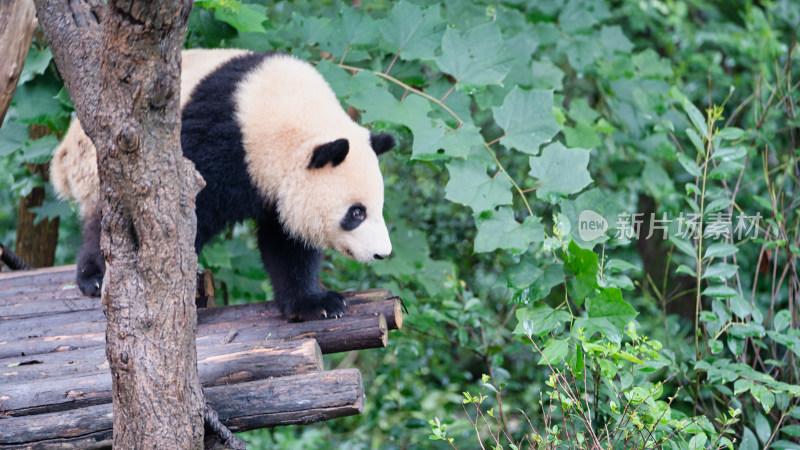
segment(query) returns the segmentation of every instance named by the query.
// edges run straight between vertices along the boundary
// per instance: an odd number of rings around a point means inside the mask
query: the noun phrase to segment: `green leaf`
[[[638,364],[646,366],[647,364],[643,361],[635,356],[625,351],[620,351],[616,353],[616,355],[628,361]]]
[[[46,124],[51,118],[66,114],[61,103],[55,98],[61,89],[60,85],[47,77],[38,77],[33,80],[17,87],[12,103],[16,108],[18,120],[24,123],[29,123]]]
[[[473,123],[465,123],[455,130],[449,129],[439,142],[429,144],[432,147],[438,147],[444,150],[444,154],[454,157],[459,157],[463,158],[476,153],[485,154],[484,145],[484,141],[478,129]]]
[[[40,75],[44,73],[52,59],[52,54],[49,48],[45,48],[41,50],[34,48],[30,48],[27,55],[23,68],[18,81],[18,84],[23,84],[33,79],[36,75]]]
[[[53,219],[61,217],[69,217],[72,213],[72,208],[68,202],[54,200],[46,199],[41,206],[30,208],[29,210],[36,215],[33,222],[34,227],[44,220],[49,219]]]
[[[550,61],[545,59],[541,61],[535,60],[531,63],[531,68],[534,78],[532,87],[538,89],[552,89],[559,91],[563,89],[563,85],[564,71]]]
[[[743,146],[737,146],[735,147],[723,147],[717,150],[716,149],[712,155],[712,158],[723,161],[739,159],[744,158],[747,154],[747,149]]]
[[[26,141],[29,134],[29,127],[26,125],[16,120],[7,119],[0,129],[0,157],[5,157],[22,148]]]
[[[735,275],[738,269],[738,265],[724,263],[720,262],[713,265],[707,268],[703,274],[702,278],[706,278],[721,281],[725,281]]]
[[[53,150],[58,144],[58,138],[54,135],[47,135],[43,137],[35,140],[27,140],[22,150],[22,158],[25,162],[40,163],[46,162],[51,156]]]
[[[738,396],[738,395],[747,391],[755,384],[751,380],[743,379],[737,379],[734,383],[734,395]]]
[[[684,264],[682,264],[676,269],[675,274],[683,274],[691,276],[695,276],[696,274],[695,270]]]
[[[363,111],[362,122],[367,123],[379,121],[390,122],[408,127],[413,135],[412,158],[420,160],[448,159],[445,151],[439,152],[440,149],[446,148],[460,156],[469,154],[471,147],[483,142],[474,126],[463,126],[464,130],[453,130],[441,120],[428,117],[431,103],[419,96],[413,95],[400,102],[385,89],[373,83],[378,80],[374,74],[364,71],[355,76],[357,87],[349,101],[350,105]]]
[[[560,340],[554,339],[549,341],[541,351],[542,357],[537,365],[554,365],[560,362],[567,357],[569,349],[568,340]]]
[[[773,320],[773,327],[776,332],[781,332],[787,328],[791,325],[791,315],[789,311],[785,309],[778,311]]]
[[[744,427],[740,446],[739,447],[740,450],[759,450],[760,448],[759,444],[755,435],[748,427]]]
[[[570,242],[567,253],[564,267],[567,271],[569,292],[576,304],[580,306],[588,295],[592,294],[598,286],[597,278],[597,274],[599,270],[599,256],[591,250],[586,250],[581,248],[574,242]]]
[[[73,110],[74,106],[68,91],[66,87],[62,87],[58,94],[55,97],[61,104],[69,110]]]
[[[677,153],[676,156],[679,162],[690,175],[694,177],[701,177],[702,173],[700,169],[697,165],[695,161],[682,153]]]
[[[739,295],[735,295],[729,299],[731,310],[735,315],[742,319],[747,318],[751,314],[752,308],[749,302]]]
[[[759,439],[762,443],[766,443],[769,439],[772,433],[771,428],[768,421],[764,415],[759,413],[760,414],[756,414],[755,421],[754,421],[756,433]]]
[[[696,131],[702,136],[706,135],[708,130],[706,121],[705,117],[698,108],[693,105],[686,97],[682,104],[682,105],[690,120],[694,126]]]
[[[638,315],[633,307],[622,299],[621,291],[617,288],[606,288],[601,291],[599,295],[587,298],[586,304],[588,319],[576,320],[574,328],[584,328],[586,337],[591,337],[594,333],[598,332],[612,342],[620,344],[624,327]]]
[[[517,303],[530,303],[547,297],[550,293],[553,287],[564,282],[564,272],[562,266],[558,264],[548,264],[544,271],[540,270],[529,278],[524,286],[516,285],[512,287],[524,288],[516,294],[514,298]],[[522,281],[520,277],[516,277],[515,280]]]
[[[552,201],[552,196],[564,196],[579,192],[593,181],[587,169],[591,153],[587,150],[576,148],[566,148],[558,142],[544,148],[540,157],[531,157],[529,162],[531,169],[529,174],[539,180],[539,186],[537,193],[537,197],[544,200]]]
[[[476,213],[495,208],[500,205],[508,205],[512,204],[511,182],[505,174],[501,173],[494,177],[489,177],[486,172],[486,164],[481,162],[472,160],[463,161],[455,160],[447,164],[447,168],[450,174],[450,179],[445,190],[447,199],[454,202],[468,206]]]
[[[742,324],[738,323],[733,325],[729,328],[729,332],[732,336],[743,339],[749,337],[757,337],[759,338],[764,337],[765,333],[763,326],[752,322]]]
[[[373,45],[379,34],[379,23],[366,14],[362,8],[357,9],[349,6],[342,6],[339,13],[342,21],[342,29],[346,38],[347,43],[352,46],[367,45],[365,46]]]
[[[736,290],[728,286],[720,285],[713,285],[715,286],[710,286],[703,290],[702,295],[714,298],[729,298],[734,296],[738,294]]]
[[[575,127],[564,127],[562,131],[564,134],[567,146],[572,147],[577,147],[590,149],[600,146],[601,142],[599,137],[593,126],[589,123],[582,120],[576,123]]]
[[[630,40],[624,34],[621,27],[617,25],[613,26],[602,26],[600,33],[600,40],[604,48],[611,51],[625,54],[629,54],[634,47]]]
[[[211,245],[205,246],[202,251],[202,256],[207,266],[218,268],[225,268],[230,269],[232,268],[231,261],[231,254],[225,244],[220,242],[215,242]]]
[[[743,164],[737,161],[724,161],[720,164],[712,169],[709,174],[710,177],[717,180],[726,179],[736,176],[743,170],[744,166]]]
[[[565,199],[560,204],[562,213],[566,216],[573,225],[570,235],[575,243],[584,248],[589,249],[593,248],[597,243],[604,242],[609,239],[609,230],[613,230],[617,224],[619,214],[623,212],[623,208],[618,201],[618,196],[612,195],[595,188],[580,193],[575,199]]]
[[[388,17],[379,24],[380,29],[384,39],[394,46],[393,50],[404,60],[412,60],[416,59],[427,60],[433,59],[436,51],[442,41],[442,31],[444,23],[441,17],[441,9],[439,4],[434,4],[426,9],[406,1],[399,1],[392,9]]]
[[[507,54],[499,27],[496,23],[491,22],[462,32],[454,28],[447,28],[442,39],[442,54],[436,57],[436,63],[442,71],[454,77],[460,87],[471,86],[499,85],[511,69],[512,58]]]
[[[675,193],[673,180],[662,167],[651,159],[647,157],[645,166],[640,178],[641,182],[645,185],[650,193],[658,200],[668,198]]]
[[[542,144],[550,142],[560,129],[552,110],[553,102],[553,92],[549,90],[535,90],[525,91],[516,86],[506,95],[502,106],[492,108],[495,121],[504,131],[505,135],[500,141],[502,145],[533,155],[537,155]]]
[[[611,16],[609,9],[605,2],[601,0],[570,0],[563,8],[557,20],[563,31],[569,34],[584,30],[591,29],[594,25],[607,19]]]
[[[544,226],[538,222],[539,218],[531,216],[526,217],[522,224],[516,221],[512,209],[508,207],[502,207],[495,211],[485,211],[476,218],[476,225],[479,230],[474,242],[474,252],[488,252],[498,249],[507,249],[522,252],[526,251],[533,242],[540,242],[544,240]]]
[[[404,277],[416,275],[429,259],[430,249],[424,232],[418,229],[408,227],[403,221],[396,222],[390,234],[392,242],[402,242],[402,245],[397,245],[393,250],[392,257],[381,261],[377,261],[371,265],[374,272],[380,276],[395,276]]]
[[[725,243],[714,243],[709,246],[705,251],[704,260],[712,258],[718,258],[735,255],[739,250],[733,245]]]
[[[708,440],[706,434],[701,431],[697,431],[692,437],[689,441],[688,446],[689,449],[704,449],[706,444]]]
[[[194,3],[203,8],[213,10],[215,19],[228,24],[240,32],[248,32],[265,33],[266,29],[263,24],[267,21],[266,6],[248,3],[243,3],[237,0],[199,0]]]
[[[728,127],[721,130],[717,133],[717,138],[725,140],[737,140],[743,137],[745,133],[745,131],[739,128],[733,127]]]
[[[571,316],[568,312],[561,310],[555,310],[543,303],[538,303],[532,307],[520,308],[515,312],[518,323],[513,332],[514,334],[521,335],[543,336],[560,326],[567,323],[571,320]]]
[[[668,59],[661,58],[655,50],[648,48],[642,52],[632,55],[632,62],[642,77],[649,78],[671,77],[673,72]]]
[[[800,425],[786,425],[781,428],[781,432],[788,436],[796,437],[800,437]]]
[[[566,53],[567,59],[574,70],[581,72],[585,70],[596,61],[602,58],[603,54],[603,49],[600,44],[595,38],[585,35],[579,35],[568,41],[566,40],[560,42],[560,47],[561,51]]]

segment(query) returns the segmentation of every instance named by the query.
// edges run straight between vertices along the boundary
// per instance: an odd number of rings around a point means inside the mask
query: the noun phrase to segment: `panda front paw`
[[[343,295],[334,291],[327,291],[308,295],[300,299],[295,305],[294,311],[287,314],[291,319],[301,321],[307,321],[342,317],[346,310],[346,303]]]
[[[76,278],[76,282],[80,290],[84,295],[92,297],[101,297],[101,290],[104,273],[99,273],[88,274],[79,270]]]

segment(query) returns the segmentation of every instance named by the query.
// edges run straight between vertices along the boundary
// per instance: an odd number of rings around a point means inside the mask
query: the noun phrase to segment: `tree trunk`
[[[18,217],[15,248],[16,254],[34,268],[53,267],[58,236],[59,218],[41,220],[38,224],[34,225],[36,218],[36,213],[31,212],[31,209],[42,205],[46,197],[45,187],[37,186],[29,194],[21,200],[18,211]],[[49,180],[49,164],[26,164],[31,175],[39,174],[45,182]],[[30,125],[30,139],[37,139],[51,133],[48,127],[41,125]]]
[[[195,225],[194,198],[203,183],[192,164],[183,158],[180,146],[180,119],[179,100],[181,44],[192,2],[188,0],[107,0],[36,0],[37,11],[58,67],[73,100],[80,122],[98,150],[98,168],[103,199],[101,246],[107,263],[103,287],[103,308],[107,316],[106,349],[112,376],[115,448],[202,448],[204,398],[197,375],[195,337],[196,315],[194,300],[197,262],[194,250]]]
[[[37,24],[33,0],[1,0],[0,5],[0,40],[3,44],[0,48],[0,125],[2,125],[6,113],[14,94]]]

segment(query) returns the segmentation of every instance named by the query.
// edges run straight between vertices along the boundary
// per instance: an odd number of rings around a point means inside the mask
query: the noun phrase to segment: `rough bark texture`
[[[37,186],[26,196],[21,199],[18,210],[18,215],[15,248],[16,254],[34,268],[40,268],[53,266],[58,235],[59,218],[45,219],[34,225],[37,214],[31,211],[31,209],[42,205],[46,197],[45,187]],[[31,174],[40,174],[45,182],[48,178],[48,164],[32,164],[28,166]]]
[[[17,83],[37,25],[33,0],[1,0],[0,5],[0,61],[0,125],[2,125],[6,113],[14,94]]]
[[[203,396],[197,374],[195,340],[196,314],[194,301],[197,263],[193,245],[195,232],[194,197],[203,184],[190,162],[182,158],[179,136],[180,48],[191,4],[191,0],[107,0],[36,0],[38,17],[83,127],[98,150],[98,165],[103,203],[101,246],[107,263],[103,287],[103,306],[108,319],[106,351],[112,373],[114,423],[114,445],[119,448],[201,448],[203,443]]]
[[[46,197],[44,186],[37,186],[19,202],[15,249],[16,254],[34,268],[53,267],[58,236],[58,226],[60,221],[58,217],[51,219],[45,219],[36,223],[36,215],[31,209],[42,205]],[[38,174],[46,183],[49,179],[49,164],[25,164],[32,176]],[[34,124],[30,126],[30,138],[35,140],[52,133],[47,126]]]

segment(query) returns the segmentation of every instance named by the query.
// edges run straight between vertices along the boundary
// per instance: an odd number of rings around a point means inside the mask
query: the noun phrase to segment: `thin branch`
[[[402,87],[413,93],[414,93],[436,104],[447,112],[458,121],[458,129],[464,122],[461,118],[441,101],[403,82],[396,78],[391,76],[386,73],[374,72],[374,74],[381,78],[385,79]],[[346,70],[357,72],[369,69],[366,69],[342,64],[338,64],[338,66]]]

